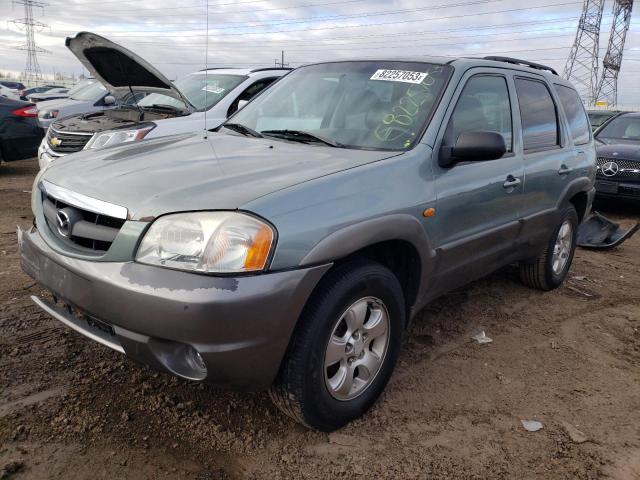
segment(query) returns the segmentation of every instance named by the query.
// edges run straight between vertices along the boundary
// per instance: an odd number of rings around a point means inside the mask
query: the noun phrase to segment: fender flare
[[[587,177],[581,177],[574,180],[567,185],[566,185],[559,198],[559,202],[555,205],[558,212],[564,207],[568,205],[572,197],[579,193],[585,193],[590,199],[594,196],[589,194],[594,188],[593,182]],[[589,209],[587,204],[586,214]],[[578,219],[581,221],[584,219]]]
[[[436,253],[431,246],[431,242],[420,221],[414,215],[397,213],[366,220],[347,226],[332,233],[325,237],[310,250],[301,261],[299,265],[309,265],[327,263],[346,257],[362,249],[385,241],[400,240],[407,242],[414,247],[420,257],[420,276],[415,303],[419,303],[422,296],[436,266]]]

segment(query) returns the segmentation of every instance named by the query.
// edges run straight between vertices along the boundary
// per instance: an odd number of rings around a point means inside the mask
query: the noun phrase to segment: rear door
[[[516,106],[521,127],[522,142],[521,153],[524,159],[525,179],[523,197],[523,227],[519,240],[524,247],[530,246],[535,250],[548,239],[552,229],[556,227],[557,204],[571,177],[570,173],[576,162],[576,150],[570,141],[563,116],[551,85],[541,76],[519,72],[514,78],[515,89],[517,97]]]
[[[514,251],[514,243],[518,232],[522,198],[524,169],[521,156],[514,154],[513,93],[509,83],[509,70],[484,68],[471,70],[463,79],[458,88],[457,98],[444,123],[446,127],[436,147],[438,152],[442,146],[447,147],[453,146],[459,134],[465,131],[493,131],[503,134],[508,152],[498,160],[459,163],[449,168],[440,167],[436,159],[433,165],[437,191],[437,214],[433,218],[438,225],[429,224],[440,258],[438,270],[442,288],[445,290],[479,277],[503,264]]]

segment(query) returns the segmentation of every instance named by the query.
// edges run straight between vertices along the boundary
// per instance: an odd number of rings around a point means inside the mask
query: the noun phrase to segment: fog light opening
[[[202,375],[202,378],[206,377],[207,369],[204,361],[201,355],[193,346],[187,345],[185,354],[185,358],[190,368]]]

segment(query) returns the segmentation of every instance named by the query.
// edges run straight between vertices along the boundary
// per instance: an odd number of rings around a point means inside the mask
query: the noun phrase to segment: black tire
[[[332,431],[359,417],[369,409],[383,391],[391,375],[398,357],[406,321],[404,297],[400,284],[392,272],[380,264],[365,259],[352,261],[336,267],[323,278],[308,302],[299,320],[277,378],[269,393],[276,406],[289,417],[311,428],[323,431]],[[364,297],[375,297],[383,302],[387,312],[389,321],[387,349],[378,372],[370,383],[357,397],[347,400],[338,400],[330,393],[325,381],[325,370],[324,361],[326,349],[336,323],[344,311]]]
[[[563,283],[570,268],[576,247],[576,240],[578,225],[578,216],[573,205],[568,205],[562,212],[557,226],[554,230],[543,252],[534,260],[520,263],[520,273],[521,281],[529,287],[545,291],[549,291],[558,287]],[[552,265],[554,248],[560,230],[562,226],[567,220],[570,224],[572,229],[571,244],[569,255],[565,265],[560,272],[555,272]]]

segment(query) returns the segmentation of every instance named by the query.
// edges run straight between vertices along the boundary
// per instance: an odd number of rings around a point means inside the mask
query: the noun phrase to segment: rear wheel
[[[526,286],[546,291],[559,287],[565,279],[571,265],[575,250],[578,224],[578,218],[575,208],[571,205],[563,210],[560,221],[550,238],[545,249],[539,257],[532,261],[520,263],[520,273],[521,279]]]
[[[277,379],[269,394],[274,402],[283,412],[297,421],[318,430],[331,431],[360,416],[369,409],[383,390],[394,368],[399,351],[405,320],[404,298],[397,278],[385,267],[377,263],[361,260],[339,266],[325,277],[314,293],[300,319]]]

